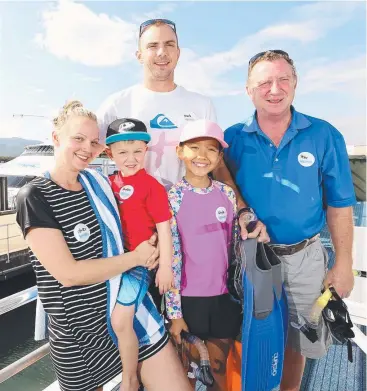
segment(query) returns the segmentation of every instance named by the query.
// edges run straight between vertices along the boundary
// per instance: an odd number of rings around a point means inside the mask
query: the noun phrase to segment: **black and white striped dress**
[[[65,287],[50,274],[30,250],[30,257],[37,280],[38,293],[49,319],[50,348],[51,356],[60,386],[63,391],[93,391],[98,387],[106,383],[121,371],[121,363],[119,353],[108,333],[106,321],[107,309],[107,290],[105,282],[83,286]],[[100,229],[95,215],[84,190],[78,191],[65,190],[50,180],[42,177],[35,179],[20,190],[17,197],[17,220],[25,236],[29,228],[51,228],[61,230],[73,257],[77,260],[98,258],[102,257],[102,241]],[[144,360],[159,351],[167,342],[167,334],[157,344],[145,346],[139,350],[139,361]]]

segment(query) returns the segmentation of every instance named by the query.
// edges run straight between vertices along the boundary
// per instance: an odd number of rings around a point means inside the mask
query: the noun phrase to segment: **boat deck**
[[[358,346],[353,343],[353,363],[349,362],[347,356],[347,347],[339,344],[334,344],[330,347],[327,355],[319,360],[314,360],[308,359],[307,361],[300,391],[362,391],[367,390],[366,385],[366,355]],[[118,390],[118,385],[121,379],[121,375],[119,375],[104,387],[104,391],[113,391]],[[60,391],[57,381],[43,391]],[[197,382],[196,391],[210,391],[210,387],[209,389]],[[230,390],[233,391],[240,391],[238,390]],[[364,329],[364,333],[367,331]]]
[[[353,343],[353,363],[349,363],[347,355],[347,347],[339,344],[333,344],[329,349],[328,354],[324,357],[318,360],[307,360],[307,362],[302,382],[301,391],[362,391],[366,390],[366,354],[357,346]],[[361,331],[366,332],[364,326]]]

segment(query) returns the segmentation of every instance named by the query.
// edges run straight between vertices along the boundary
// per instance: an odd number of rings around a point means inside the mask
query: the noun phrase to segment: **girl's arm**
[[[182,261],[181,246],[177,223],[175,215],[173,213],[170,223],[172,238],[173,248],[171,265],[173,273],[174,279],[174,285],[165,295],[166,309],[168,319],[177,319],[182,318],[180,288],[181,290],[181,277]]]
[[[142,243],[133,251],[129,253],[107,258],[80,260],[76,261],[73,257],[60,230],[51,228],[30,228],[26,235],[26,241],[29,246],[35,255],[48,272],[64,286],[87,285],[102,282],[123,272],[139,265],[148,267],[150,269],[156,267],[159,252],[154,246],[157,237],[154,234],[150,240]]]
[[[177,225],[177,221],[175,216],[172,212],[172,217],[170,223],[173,244],[172,269],[174,277],[174,285],[165,295],[166,310],[167,316],[171,321],[170,333],[178,344],[181,344],[181,330],[189,331],[183,317],[181,306],[181,296],[180,292],[181,284],[181,275],[182,263],[181,244]]]

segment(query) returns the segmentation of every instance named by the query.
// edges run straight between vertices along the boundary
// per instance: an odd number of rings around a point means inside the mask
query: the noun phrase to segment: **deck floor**
[[[349,363],[347,356],[347,347],[338,344],[334,344],[330,348],[326,356],[318,360],[308,360],[302,382],[301,391],[361,391],[366,390],[366,354],[353,343],[353,363]]]
[[[337,344],[333,344],[329,349],[328,353],[325,357],[318,360],[314,360],[308,359],[306,365],[301,387],[301,391],[362,391],[366,390],[366,355],[357,345],[353,344],[353,363],[349,362],[347,356],[347,347]],[[195,391],[210,391],[210,389],[198,383]],[[239,390],[230,390],[233,391],[241,391]]]
[[[301,391],[362,391],[366,390],[366,355],[353,343],[353,363],[349,362],[347,356],[347,347],[337,344],[333,344],[330,348],[327,355],[323,358],[318,360],[307,360],[306,366],[301,387]],[[119,382],[120,375],[105,387],[105,391],[113,390]],[[54,383],[43,391],[59,391],[59,387]],[[197,383],[196,391],[211,391],[201,384]],[[239,390],[230,390],[233,391],[241,391]]]

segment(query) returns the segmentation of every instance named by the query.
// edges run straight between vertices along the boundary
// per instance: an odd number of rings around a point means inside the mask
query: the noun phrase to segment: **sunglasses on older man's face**
[[[270,52],[282,55],[289,57],[289,55],[286,51],[276,49],[274,50],[263,51],[253,56],[249,61],[249,66],[254,63],[257,59],[264,55],[266,52]]]
[[[165,24],[169,26],[176,32],[176,28],[175,23],[167,19],[151,19],[144,22],[140,25],[139,35],[139,39],[140,38],[142,34],[147,27],[157,23],[161,23]]]

